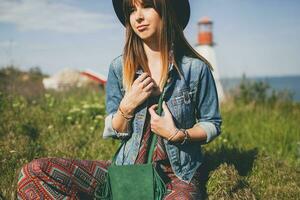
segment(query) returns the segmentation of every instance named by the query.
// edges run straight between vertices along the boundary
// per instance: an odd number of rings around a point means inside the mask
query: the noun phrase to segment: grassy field
[[[0,199],[15,199],[17,176],[21,166],[35,158],[46,157],[64,157],[81,159],[102,160],[110,159],[118,145],[118,141],[102,139],[102,132],[104,124],[105,110],[105,92],[97,87],[91,87],[83,89],[75,89],[62,93],[44,90],[40,87],[42,75],[35,71],[29,74],[27,78],[21,78],[25,75],[11,69],[10,75],[4,69],[0,73],[0,184]],[[300,199],[300,105],[289,101],[284,102],[274,101],[247,101],[236,98],[223,105],[221,110],[223,119],[222,135],[210,144],[203,146],[205,153],[204,173],[201,178],[203,185],[203,195],[210,199]]]

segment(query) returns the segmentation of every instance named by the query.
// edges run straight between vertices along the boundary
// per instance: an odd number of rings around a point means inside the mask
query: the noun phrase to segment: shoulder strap
[[[121,149],[124,144],[125,143],[127,142],[123,140],[120,144],[117,150],[112,159],[111,165],[115,165],[116,163],[117,156]]]
[[[149,164],[152,163],[152,159],[154,151],[157,141],[157,135],[154,133],[152,133],[152,137],[150,149],[149,150],[147,163]],[[164,97],[164,90],[160,96],[158,103],[158,109],[156,111],[157,114],[160,115],[162,114],[162,104]]]
[[[154,133],[152,133],[152,139],[149,151],[147,163],[149,164],[152,163],[152,159],[154,150],[157,142],[157,135]],[[164,98],[165,92],[165,88],[164,86],[163,91],[159,98],[158,105],[158,109],[156,111],[157,114],[160,115],[162,114],[162,105]],[[126,141],[122,141],[122,143],[121,143],[113,157],[111,165],[115,165],[116,160],[117,156],[120,151],[122,147]]]

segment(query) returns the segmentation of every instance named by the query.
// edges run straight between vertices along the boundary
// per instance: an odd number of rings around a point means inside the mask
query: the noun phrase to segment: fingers
[[[138,82],[143,82],[144,80],[145,79],[150,76],[149,75],[147,72],[145,72],[141,74],[136,80]]]
[[[151,108],[148,109],[151,116],[151,117],[155,118],[160,116],[159,115],[158,116],[155,110],[157,109],[158,105],[159,104],[155,104],[149,107]]]
[[[158,105],[159,104],[153,104],[153,105],[149,107],[149,112],[152,111],[156,112],[154,111],[157,109]]]
[[[152,78],[150,76],[146,78],[142,81],[142,83],[144,87],[142,88],[144,88],[148,85],[153,82]]]
[[[168,108],[164,100],[162,103],[162,106],[164,110],[167,109],[168,111]]]
[[[145,91],[147,92],[149,91],[156,86],[156,83],[155,82],[150,75],[146,72],[144,73],[143,73],[135,80],[139,87]]]
[[[151,90],[154,86],[154,83],[152,82],[150,82],[144,89],[146,92]]]

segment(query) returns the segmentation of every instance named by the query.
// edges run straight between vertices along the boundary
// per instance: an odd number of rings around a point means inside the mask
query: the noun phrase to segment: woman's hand
[[[147,72],[143,72],[133,83],[130,91],[126,92],[126,93],[121,102],[121,107],[126,107],[125,111],[126,110],[133,111],[136,107],[143,103],[152,93],[152,92],[156,91],[158,87],[157,86],[155,82],[150,76]],[[131,113],[133,112],[128,112]]]
[[[151,131],[161,136],[166,139],[167,139],[172,135],[174,134],[176,127],[173,120],[172,115],[167,106],[165,102],[166,101],[163,101],[162,108],[164,112],[164,116],[161,116],[157,115],[155,110],[157,109],[158,105],[159,104],[155,104],[153,105],[149,108],[149,112],[151,116],[150,122],[151,126]]]

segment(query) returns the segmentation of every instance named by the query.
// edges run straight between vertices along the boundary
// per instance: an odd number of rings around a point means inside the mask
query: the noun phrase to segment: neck
[[[152,68],[154,66],[161,66],[159,65],[161,62],[161,54],[160,49],[158,43],[159,42],[150,42],[144,41],[143,45],[146,56],[147,56],[149,68]]]

